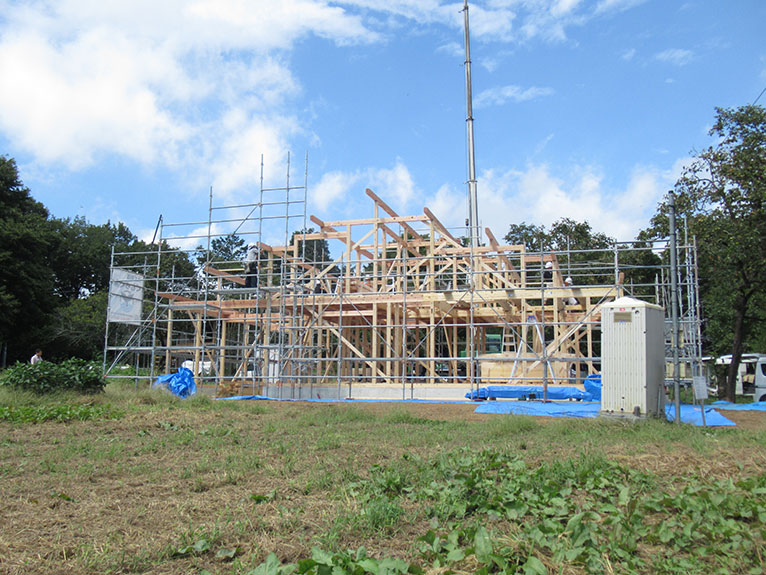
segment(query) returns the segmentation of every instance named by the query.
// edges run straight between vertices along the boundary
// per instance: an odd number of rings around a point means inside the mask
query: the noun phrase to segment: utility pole
[[[475,172],[474,141],[474,135],[472,105],[471,67],[470,48],[469,21],[469,13],[468,0],[464,0],[465,52],[465,64],[467,115],[466,121],[468,156],[468,181],[469,207],[469,228],[472,247],[479,247],[479,226],[477,192],[477,184]]]

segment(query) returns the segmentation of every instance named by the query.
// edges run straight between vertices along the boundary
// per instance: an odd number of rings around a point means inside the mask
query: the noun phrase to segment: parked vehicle
[[[756,364],[754,387],[754,400],[761,402],[766,401],[766,357],[761,357]]]
[[[735,393],[738,395],[754,395],[754,401],[766,401],[766,354],[749,354],[743,354],[738,370]],[[731,355],[725,355],[716,359],[715,364],[728,366],[731,362]]]

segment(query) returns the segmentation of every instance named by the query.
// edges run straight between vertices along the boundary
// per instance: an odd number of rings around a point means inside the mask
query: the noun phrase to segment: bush
[[[60,391],[73,391],[81,393],[93,393],[102,392],[106,384],[101,372],[101,365],[95,362],[89,362],[75,357],[59,364],[43,361],[33,365],[18,363],[5,371],[0,377],[0,385],[7,386],[40,394],[45,394]]]

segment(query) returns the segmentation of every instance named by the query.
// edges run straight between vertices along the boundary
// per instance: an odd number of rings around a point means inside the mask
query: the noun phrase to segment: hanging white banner
[[[143,289],[144,277],[136,273],[120,269],[113,269],[110,282],[108,306],[108,322],[140,325],[143,299]]]

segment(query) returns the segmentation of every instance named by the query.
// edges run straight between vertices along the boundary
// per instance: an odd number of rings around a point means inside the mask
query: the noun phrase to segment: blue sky
[[[150,238],[160,213],[166,222],[206,221],[210,186],[216,205],[256,201],[263,155],[265,185],[284,185],[287,153],[292,155],[291,182],[302,183],[308,154],[308,213],[327,221],[372,216],[372,207],[363,189],[370,187],[402,215],[422,214],[425,205],[459,234],[467,217],[464,59],[462,3],[433,0],[171,0],[92,3],[88,0],[0,1],[0,153],[16,159],[25,185],[58,217],[84,216],[92,223],[123,221],[138,235]],[[512,223],[549,224],[562,217],[588,221],[594,229],[626,241],[645,227],[663,193],[670,189],[694,151],[706,147],[715,109],[752,103],[766,86],[766,3],[761,0],[704,1],[580,0],[477,0],[470,3],[475,130],[480,222],[501,237]]]

